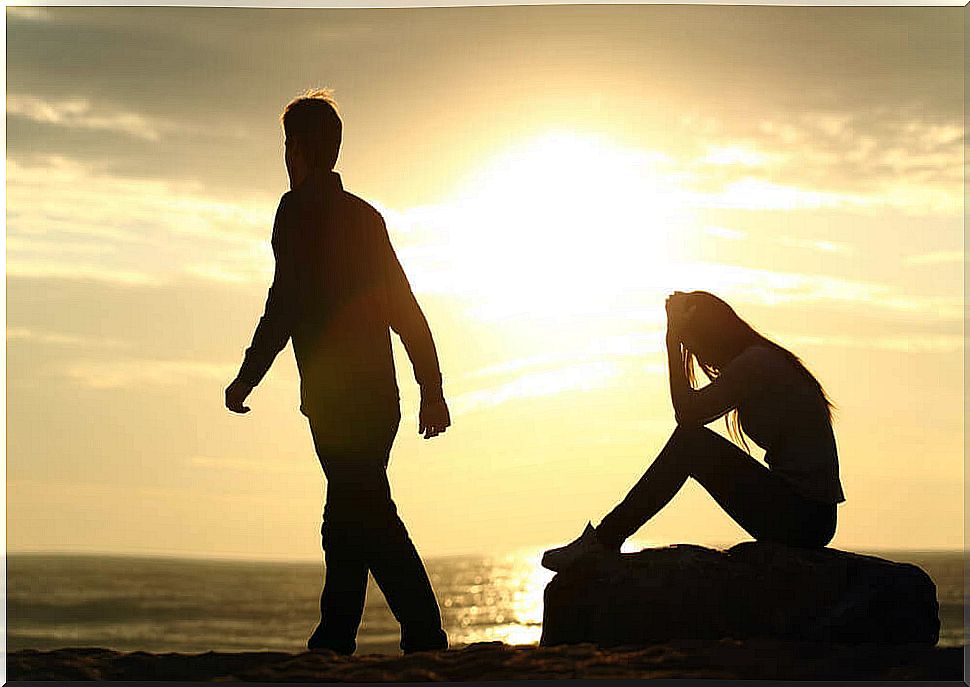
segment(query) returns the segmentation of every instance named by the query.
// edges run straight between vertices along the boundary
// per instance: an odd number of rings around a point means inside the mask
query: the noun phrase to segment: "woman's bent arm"
[[[763,375],[759,373],[760,367],[756,348],[748,349],[728,364],[711,383],[700,389],[693,389],[687,378],[679,342],[668,336],[667,347],[671,399],[677,424],[689,426],[703,425],[719,418],[738,406],[744,398],[756,392],[759,388]]]
[[[668,332],[666,342],[669,382],[671,400],[677,424],[684,424],[684,414],[689,403],[689,397],[693,390],[687,378],[682,355],[680,340]]]

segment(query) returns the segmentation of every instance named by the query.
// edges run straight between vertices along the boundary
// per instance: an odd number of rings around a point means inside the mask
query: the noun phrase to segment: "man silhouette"
[[[306,643],[309,649],[323,648],[352,655],[364,605],[368,571],[372,573],[401,627],[401,648],[406,652],[447,648],[440,613],[427,573],[392,500],[386,469],[401,417],[389,328],[401,337],[421,391],[419,431],[427,439],[444,432],[450,423],[435,346],[428,325],[390,242],[383,218],[370,204],[344,191],[335,167],[342,136],[342,124],[329,90],[310,91],[288,103],[281,117],[285,138],[285,159],[291,190],[282,195],[271,234],[276,266],[264,310],[236,378],[225,391],[226,408],[241,414],[251,410],[242,404],[291,337],[301,380],[301,412],[307,417],[316,450],[328,484],[321,531],[326,567],[325,582],[320,602],[321,621]]]

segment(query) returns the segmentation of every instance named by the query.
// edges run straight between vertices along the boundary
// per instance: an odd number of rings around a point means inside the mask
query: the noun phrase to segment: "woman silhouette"
[[[742,320],[726,302],[707,292],[675,293],[666,300],[668,326],[666,339],[671,398],[678,427],[653,463],[624,499],[594,529],[590,523],[581,536],[570,544],[544,553],[542,566],[558,572],[585,556],[618,551],[623,542],[666,505],[690,476],[697,480],[739,525],[755,538],[804,547],[824,547],[833,537],[836,525],[836,504],[845,500],[840,482],[836,444],[831,423],[831,404],[819,382],[793,353],[765,338]],[[745,448],[744,432],[766,451],[767,468],[745,451],[703,425],[732,412],[728,430]],[[694,389],[694,359],[712,382],[701,389]]]

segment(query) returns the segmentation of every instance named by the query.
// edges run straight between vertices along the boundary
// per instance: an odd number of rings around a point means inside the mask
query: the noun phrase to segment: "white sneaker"
[[[596,536],[594,527],[589,522],[582,534],[572,542],[564,546],[546,551],[543,555],[541,561],[542,567],[556,572],[560,572],[572,566],[581,560],[593,557],[607,553],[607,549],[602,545]]]

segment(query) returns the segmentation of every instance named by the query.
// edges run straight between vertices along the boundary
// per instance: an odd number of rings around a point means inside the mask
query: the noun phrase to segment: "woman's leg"
[[[653,463],[620,504],[607,515],[596,529],[598,538],[604,546],[617,550],[624,541],[665,506],[681,488],[689,476],[695,478],[727,513],[753,537],[804,546],[825,546],[834,532],[834,508],[806,501],[780,478],[732,443],[705,427],[678,427]],[[831,532],[828,522],[831,513]]]

